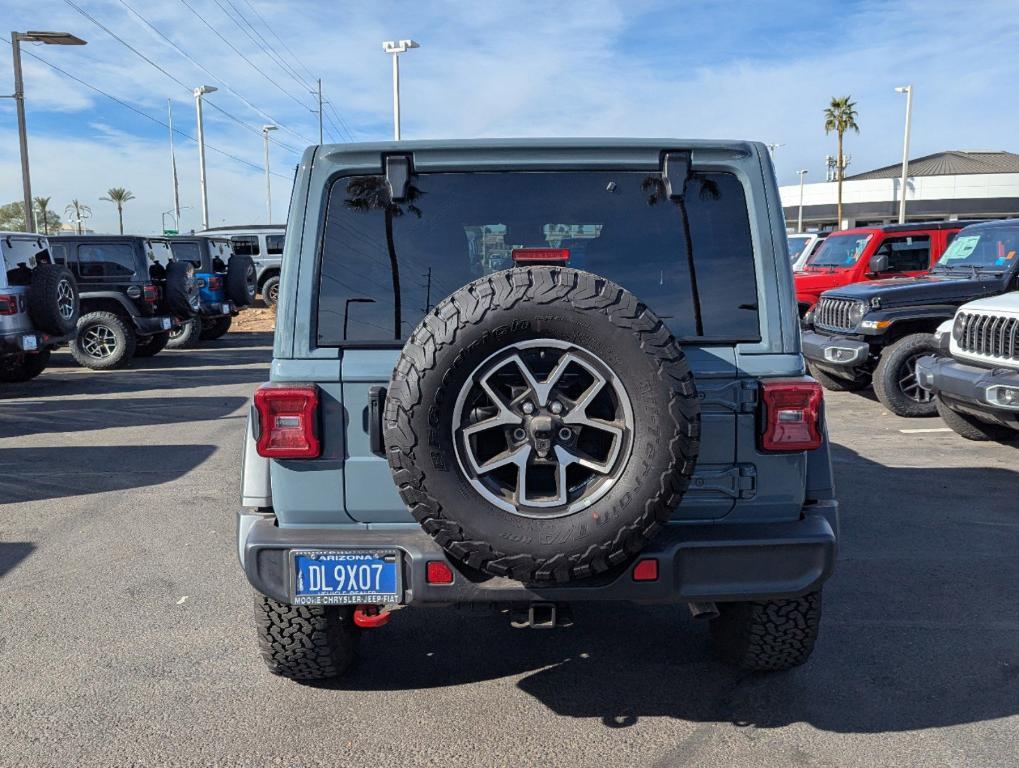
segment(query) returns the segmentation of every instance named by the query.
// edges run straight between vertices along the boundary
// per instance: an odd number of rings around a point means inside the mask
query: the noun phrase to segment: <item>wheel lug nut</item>
[[[557,401],[553,401],[550,406],[551,413],[558,415],[563,411],[563,404]]]
[[[526,431],[522,428],[518,427],[513,431],[512,435],[514,440],[519,442],[526,439]]]
[[[568,428],[564,427],[559,430],[558,434],[561,441],[568,441],[573,437],[572,431]]]
[[[534,412],[534,405],[529,401],[522,404],[522,409],[525,414],[530,415]]]

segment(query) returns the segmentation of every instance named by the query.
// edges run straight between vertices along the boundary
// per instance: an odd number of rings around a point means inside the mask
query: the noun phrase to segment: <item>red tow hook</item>
[[[353,618],[355,625],[361,628],[368,629],[372,629],[381,627],[387,624],[391,617],[390,612],[383,612],[378,605],[357,605],[354,611]]]

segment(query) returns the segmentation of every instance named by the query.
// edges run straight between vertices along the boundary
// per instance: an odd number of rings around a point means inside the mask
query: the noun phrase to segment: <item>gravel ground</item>
[[[124,371],[99,374],[76,369],[64,353],[38,381],[0,391],[0,765],[555,766],[1014,766],[1019,749],[1019,629],[1014,592],[1019,579],[1019,481],[1016,446],[971,444],[941,429],[941,421],[896,419],[867,397],[829,394],[829,421],[843,513],[842,551],[836,574],[826,590],[822,636],[812,661],[794,672],[760,677],[733,671],[712,659],[705,628],[679,609],[632,607],[576,610],[576,627],[555,632],[513,631],[503,617],[449,610],[399,612],[386,629],[364,636],[362,662],[340,686],[305,687],[268,675],[256,653],[251,621],[251,594],[236,560],[233,531],[241,437],[248,396],[267,375],[269,335],[233,332],[207,349],[164,353]]]

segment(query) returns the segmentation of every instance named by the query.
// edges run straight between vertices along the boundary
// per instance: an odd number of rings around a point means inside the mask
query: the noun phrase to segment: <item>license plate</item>
[[[291,553],[294,583],[294,604],[386,604],[399,603],[402,596],[399,552],[395,550],[300,550]]]
[[[26,335],[22,337],[22,343],[24,351],[34,351],[38,349],[38,341],[36,336],[32,335]]]
[[[169,330],[172,325],[172,320],[168,317],[164,317],[161,322],[163,330]]]

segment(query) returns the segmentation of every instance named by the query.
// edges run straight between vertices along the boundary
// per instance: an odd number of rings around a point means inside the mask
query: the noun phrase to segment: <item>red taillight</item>
[[[447,563],[440,561],[429,561],[426,565],[426,582],[430,584],[452,584],[454,577],[453,571]]]
[[[823,393],[819,384],[812,380],[800,381],[767,381],[762,384],[763,428],[761,439],[761,448],[766,451],[783,452],[810,450],[820,448],[822,441],[820,422]]]
[[[159,290],[157,286],[150,284],[143,286],[143,300],[148,303],[157,303],[159,296]]]
[[[208,283],[208,287],[210,291],[218,291],[222,290],[223,286],[223,277],[214,276],[209,278]]]
[[[635,581],[657,581],[658,577],[658,560],[651,558],[646,558],[637,562],[632,571],[632,579]]]
[[[0,295],[0,315],[14,315],[18,313],[18,303],[17,296],[13,295]]]
[[[257,390],[254,396],[254,404],[259,416],[257,432],[257,451],[260,456],[271,458],[315,458],[320,455],[321,447],[317,432],[317,415],[319,400],[318,389],[314,386],[285,386],[265,385]]]
[[[514,248],[511,254],[514,262],[520,264],[549,263],[567,263],[570,257],[570,249],[540,248]]]

